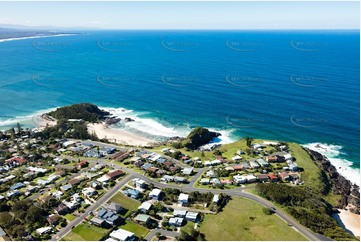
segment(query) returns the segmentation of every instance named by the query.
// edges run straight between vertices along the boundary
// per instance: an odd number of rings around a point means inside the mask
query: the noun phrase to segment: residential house
[[[257,177],[258,180],[262,182],[267,182],[269,179],[268,174],[258,174]]]
[[[135,237],[134,233],[128,231],[123,229],[118,229],[116,230],[111,232],[109,236],[114,239],[118,241],[131,241],[135,240]]]
[[[149,199],[158,200],[160,199],[160,196],[162,191],[160,189],[156,188],[154,189],[149,193],[149,197],[148,197]]]
[[[240,164],[243,168],[244,169],[250,169],[251,168],[249,164],[246,162],[241,162]]]
[[[253,176],[255,175],[250,174],[248,175],[245,176],[245,177],[248,183],[252,183],[257,181],[257,177]]]
[[[271,182],[277,182],[279,178],[278,177],[277,175],[273,174],[268,174],[268,176]]]
[[[268,155],[270,156],[266,156],[265,158],[267,162],[273,163],[278,162],[278,157],[275,155]]]
[[[175,217],[182,217],[182,218],[186,216],[187,210],[178,209],[174,209],[173,214]]]
[[[91,187],[87,187],[82,190],[83,195],[88,196],[86,197],[90,197],[96,194],[97,193],[95,189]]]
[[[147,185],[143,179],[138,178],[134,178],[133,180],[133,184],[134,184],[136,188],[142,188],[142,189],[146,187]]]
[[[182,173],[185,175],[191,175],[193,171],[193,167],[185,167],[184,169],[183,167]]]
[[[147,213],[150,209],[152,205],[152,204],[146,201],[147,202],[143,202],[138,208],[138,210],[139,210],[143,213]]]
[[[250,161],[249,162],[249,163],[252,169],[256,169],[260,168],[260,165],[256,162],[252,160]]]
[[[106,223],[104,219],[97,217],[93,217],[90,221],[91,224],[101,227],[105,226],[105,222]]]
[[[178,204],[183,205],[187,205],[188,203],[189,196],[188,194],[180,193],[180,194],[178,198]]]
[[[65,204],[61,203],[54,209],[57,214],[60,215],[64,215],[68,213],[69,211],[69,209]]]
[[[169,222],[170,227],[171,226],[179,227],[182,226],[184,219],[185,218],[177,217],[173,217],[171,219],[170,217],[168,224]]]
[[[66,192],[66,191],[71,189],[72,187],[72,185],[71,184],[67,184],[60,187],[60,188],[62,192]]]
[[[247,180],[244,176],[240,175],[236,175],[232,177],[234,178],[233,179],[235,183],[235,184],[240,185],[238,184],[243,184],[247,182]]]
[[[187,182],[187,179],[183,177],[175,176],[174,178],[174,182],[179,183],[183,183]]]
[[[193,222],[197,220],[198,216],[198,213],[194,212],[187,212],[186,216],[185,217],[186,220],[193,221]]]
[[[42,235],[48,233],[52,231],[52,227],[42,227],[37,229],[36,228],[36,233],[39,233],[37,234]]]
[[[214,194],[214,196],[212,200],[212,201],[214,204],[218,204],[219,200],[219,195],[218,194]]]
[[[151,221],[151,217],[149,215],[143,214],[138,214],[134,219],[135,221],[146,224],[146,225],[150,225],[149,224]]]
[[[289,174],[287,172],[283,172],[279,174],[279,178],[280,177],[282,181],[290,181],[291,180]]]
[[[123,175],[124,175],[124,172],[121,170],[117,170],[110,172],[105,175],[111,180],[114,180]]]
[[[19,182],[15,184],[10,187],[10,190],[17,190],[23,187],[24,187],[24,183],[20,182]]]
[[[232,160],[235,162],[240,162],[242,159],[242,157],[238,155],[234,156],[233,155]]]
[[[207,171],[205,175],[208,177],[212,178],[215,177],[215,174],[213,170],[208,170],[210,171]]]
[[[203,178],[198,182],[203,185],[208,185],[210,183],[210,179],[208,178]]]
[[[292,171],[298,171],[298,167],[296,163],[292,163],[289,165],[289,169]]]
[[[122,206],[120,204],[113,202],[112,202],[106,206],[105,207],[106,209],[111,211],[115,213],[119,213],[122,209]]]
[[[136,189],[128,189],[123,192],[123,193],[127,195],[128,196],[129,196],[134,199],[137,199],[140,195],[140,191]]]
[[[48,223],[51,225],[56,226],[61,218],[60,216],[56,214],[51,214],[53,215],[49,215],[47,219]]]
[[[211,165],[214,166],[220,165],[221,163],[221,161],[216,159],[216,160],[211,161]]]
[[[266,160],[260,159],[255,160],[260,164],[261,167],[268,167],[269,165],[270,164],[265,161]]]

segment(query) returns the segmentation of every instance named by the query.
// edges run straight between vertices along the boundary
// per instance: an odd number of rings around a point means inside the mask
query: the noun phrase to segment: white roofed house
[[[133,241],[135,238],[134,233],[128,231],[123,229],[119,229],[110,233],[110,238],[112,238],[118,241]]]
[[[178,204],[182,206],[185,205],[189,204],[188,203],[189,196],[188,194],[180,193],[179,197],[178,198]]]
[[[169,222],[170,227],[171,226],[179,227],[182,226],[184,219],[185,218],[179,217],[173,217],[171,219],[170,217],[168,224]]]
[[[185,167],[184,169],[183,167],[182,173],[185,175],[191,175],[193,171],[193,167]]]
[[[257,181],[257,177],[253,176],[255,175],[250,174],[245,177],[248,183],[252,183]]]
[[[233,176],[233,179],[234,181],[237,185],[246,183],[247,181],[247,180],[244,176],[240,175],[235,175],[237,176]]]
[[[149,194],[149,199],[158,200],[160,199],[160,196],[162,191],[160,189],[156,188],[152,190]]]
[[[192,221],[196,221],[198,217],[198,213],[194,212],[187,212],[185,219],[188,220]]]
[[[242,160],[242,157],[238,155],[237,155],[233,157],[232,156],[232,160],[235,162],[238,162]]]
[[[187,212],[187,210],[175,209],[174,208],[173,215],[176,217],[185,217]]]
[[[258,169],[256,168],[260,168],[260,166],[257,162],[252,160],[253,161],[249,161],[249,163],[252,169],[253,168],[254,170],[254,168]]]
[[[296,163],[292,163],[290,164],[289,165],[289,169],[292,171],[298,171],[298,167]]]
[[[217,194],[215,194],[212,200],[213,203],[218,204],[219,200],[219,195]]]
[[[147,202],[143,202],[138,208],[138,210],[139,210],[144,213],[147,213],[150,209],[152,205],[151,203],[146,201]]]

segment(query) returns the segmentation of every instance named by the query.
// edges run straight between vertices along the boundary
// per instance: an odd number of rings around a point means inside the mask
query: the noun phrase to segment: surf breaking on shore
[[[360,179],[360,169],[354,168],[352,168],[353,162],[348,160],[341,157],[339,156],[342,154],[341,149],[342,151],[342,146],[330,144],[318,143],[310,143],[308,144],[303,144],[302,146],[310,149],[311,150],[315,151],[327,157],[331,164],[335,166],[338,172],[347,179],[360,187],[361,182]]]

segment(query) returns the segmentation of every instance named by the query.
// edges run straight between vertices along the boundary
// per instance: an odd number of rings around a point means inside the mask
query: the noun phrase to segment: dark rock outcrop
[[[220,133],[209,131],[208,129],[200,127],[196,127],[187,137],[184,146],[188,148],[193,150],[196,149],[201,146],[207,144],[213,140],[215,138],[221,135]]]
[[[115,124],[121,121],[121,118],[111,117],[110,117],[106,119],[105,122],[108,126],[109,125]]]
[[[339,174],[335,167],[329,162],[328,158],[317,152],[309,149],[308,148],[304,148],[309,154],[312,159],[318,166],[323,171],[328,174],[333,186],[333,194],[340,194],[342,198],[338,201],[338,207],[343,209],[347,208],[351,212],[356,214],[360,214],[360,197],[359,188],[357,185],[353,184],[343,176]]]
[[[126,122],[130,122],[135,121],[131,118],[127,117],[125,117],[124,121]]]

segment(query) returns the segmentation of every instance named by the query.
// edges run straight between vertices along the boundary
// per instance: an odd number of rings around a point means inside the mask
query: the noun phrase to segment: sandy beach
[[[36,124],[38,128],[43,128],[47,126],[55,126],[57,124],[57,120],[44,114],[40,114],[42,115],[37,115],[33,117],[33,120],[35,124]]]
[[[152,141],[142,137],[138,136],[135,135],[122,130],[109,128],[106,124],[102,123],[97,123],[93,124],[88,124],[87,126],[89,134],[90,133],[95,132],[95,134],[101,139],[106,137],[109,141],[121,144],[137,146],[144,146],[148,145],[153,142]]]
[[[341,226],[350,231],[355,235],[353,236],[360,236],[360,215],[356,214],[354,214],[348,211],[343,209],[339,209],[340,213],[339,214],[335,214],[333,215],[334,217],[338,222]]]

